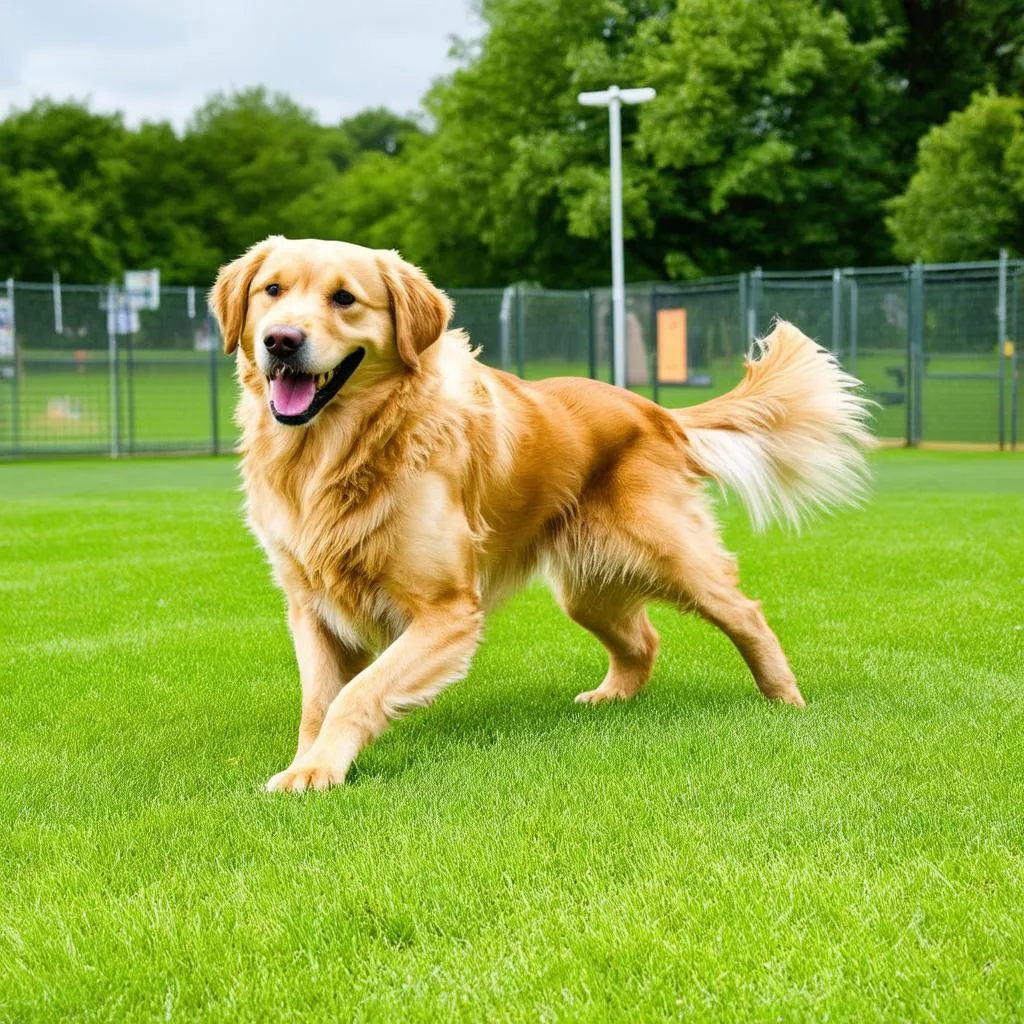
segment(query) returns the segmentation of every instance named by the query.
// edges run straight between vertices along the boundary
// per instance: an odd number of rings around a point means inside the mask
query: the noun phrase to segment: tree
[[[427,98],[437,127],[426,187],[437,220],[458,222],[448,229],[453,243],[469,242],[474,280],[490,283],[526,278],[563,286],[593,283],[607,276],[608,190],[607,115],[578,107],[576,92],[615,83],[655,85],[660,97],[643,108],[624,110],[624,200],[628,275],[632,279],[733,272],[757,264],[800,267],[878,261],[888,256],[889,240],[883,225],[884,203],[901,181],[875,130],[889,87],[879,63],[888,41],[854,42],[842,14],[823,12],[815,0],[645,0],[487,0],[481,8],[490,30],[477,46],[463,48],[463,66]],[[447,242],[434,258],[456,271]]]
[[[165,121],[127,129],[120,115],[93,113],[86,103],[41,101],[0,121],[0,227],[4,242],[0,270],[23,277],[48,278],[53,268],[78,281],[108,281],[131,267],[159,266],[168,284],[210,281],[218,266],[263,235],[284,230],[337,237],[351,231],[365,238],[409,237],[402,190],[413,189],[412,165],[397,162],[410,146],[421,144],[425,135],[414,121],[379,108],[360,113],[335,126],[325,126],[287,98],[254,89],[213,97],[196,112],[182,137]],[[344,172],[352,174],[352,187],[343,187]]]
[[[639,144],[661,172],[670,176],[658,214],[657,237],[665,244],[667,270],[681,274],[729,272],[756,264],[798,268],[877,262],[886,256],[889,243],[882,226],[883,204],[896,185],[895,171],[873,129],[886,98],[886,84],[878,69],[886,41],[853,42],[845,18],[804,0],[681,0],[668,19],[644,26],[645,79],[660,90],[658,100],[641,111]]]
[[[1024,92],[1024,0],[825,0],[825,6],[842,12],[849,22],[854,39],[887,38],[890,43],[882,58],[882,67],[893,87],[877,130],[887,138],[890,151],[904,177],[909,179],[919,139],[931,126],[942,123],[955,111],[965,108],[974,93],[990,86],[1009,96]]]
[[[341,133],[350,140],[355,153],[376,151],[389,155],[399,154],[410,139],[423,136],[423,130],[415,120],[397,114],[383,107],[367,109],[343,120],[339,126]]]
[[[120,271],[119,240],[132,230],[132,217],[121,202],[120,179],[127,168],[120,157],[129,134],[120,115],[95,114],[83,103],[40,100],[24,111],[16,111],[0,124],[0,172],[2,176],[0,214],[3,222],[4,260],[16,275],[48,278],[53,270],[84,280],[104,280]]]
[[[189,210],[204,183],[188,164],[182,141],[168,122],[144,123],[126,137],[121,153],[120,173],[116,189],[133,228],[121,234],[118,240],[122,263],[125,268],[160,267],[163,281],[170,284],[191,284],[206,280],[211,266],[216,266],[221,254],[213,249],[190,218]]]
[[[0,122],[0,169],[6,169],[5,200],[0,210],[4,223],[5,258],[19,276],[48,277],[54,268],[79,281],[106,281],[119,276],[126,267],[161,266],[168,281],[204,281],[221,256],[204,245],[184,212],[199,185],[183,161],[182,143],[168,123],[146,124],[133,131],[125,127],[120,116],[92,112],[85,103],[43,101]]]
[[[180,135],[166,122],[127,127],[120,115],[92,112],[86,103],[41,101],[0,121],[0,264],[44,277],[57,265],[79,280],[107,280],[129,267],[159,266],[169,284],[209,281],[219,264],[271,232],[346,238],[402,251],[447,285],[500,285],[525,279],[556,287],[589,286],[608,277],[608,133],[606,111],[579,107],[577,92],[618,84],[654,84],[660,93],[654,104],[623,110],[624,202],[627,276],[633,280],[736,272],[757,265],[793,268],[888,262],[893,254],[885,219],[887,199],[908,185],[919,135],[968,103],[971,94],[990,83],[1012,96],[1024,88],[1024,0],[573,0],[478,0],[485,31],[479,39],[455,41],[456,71],[429,90],[421,119],[373,107],[329,126],[285,96],[254,89],[209,98]],[[949,142],[936,144],[917,172],[927,182],[926,159],[958,177],[960,193],[987,197],[937,215],[915,211],[941,207],[940,187],[916,184],[889,212],[904,253],[961,215],[959,251],[991,255],[994,238],[1011,238],[1015,199],[1008,185],[1024,143],[1003,143],[1008,117],[1001,107],[988,142],[973,134],[954,162]]]
[[[301,195],[337,175],[335,160],[341,149],[337,129],[324,129],[311,113],[281,94],[271,95],[261,88],[213,97],[191,118],[182,141],[184,165],[195,186],[192,195],[183,201],[180,214],[183,221],[194,226],[212,260],[202,269],[204,279],[212,279],[219,263],[241,251],[260,238],[281,230],[285,210]],[[315,233],[321,232],[321,222],[311,225]]]
[[[425,247],[414,226],[418,223],[419,209],[416,200],[418,174],[414,160],[404,160],[383,151],[371,150],[360,155],[345,172],[326,179],[300,195],[281,212],[280,229],[294,236],[318,236],[341,239],[377,248],[400,248],[407,257],[415,261],[422,261],[431,254],[432,246]]]
[[[1002,246],[1017,254],[1024,253],[1024,101],[990,92],[977,94],[966,109],[952,115],[945,124],[932,128],[920,142],[917,170],[904,193],[891,202],[887,224],[893,236],[897,255],[903,260],[951,261],[993,258]]]
[[[96,206],[67,189],[61,182],[55,170],[25,170],[14,174],[0,164],[0,236],[4,241],[0,254],[0,277],[17,277],[30,280],[47,280],[55,269],[67,279],[101,281],[110,279],[119,269],[117,249],[104,235],[99,212]]]
[[[665,12],[669,3],[646,0],[485,0],[480,9],[488,30],[481,40],[458,43],[459,70],[431,90],[424,103],[436,127],[430,146],[419,153],[418,217],[429,221],[438,235],[426,267],[450,284],[502,284],[516,280],[533,280],[556,286],[579,286],[604,279],[608,274],[607,207],[607,124],[578,106],[575,95],[582,89],[605,87],[613,78],[629,83],[637,60],[630,46],[643,19]],[[627,121],[627,236],[643,230],[649,221],[630,146],[635,121]],[[632,251],[626,254],[631,277],[648,277],[659,270],[657,263],[640,267]]]
[[[101,179],[103,161],[119,155],[128,132],[120,114],[99,114],[91,111],[86,103],[73,101],[59,102],[43,99],[23,111],[14,111],[0,123],[0,160],[11,172],[34,171],[52,171],[64,188],[73,191]]]

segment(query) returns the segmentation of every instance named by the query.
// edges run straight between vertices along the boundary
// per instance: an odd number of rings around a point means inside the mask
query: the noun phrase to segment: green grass
[[[820,522],[804,536],[753,537],[734,501],[724,508],[727,538],[789,653],[810,707],[802,713],[765,704],[726,639],[701,622],[656,609],[663,650],[650,689],[626,706],[574,706],[572,695],[599,682],[606,664],[599,644],[560,615],[544,590],[531,588],[493,617],[471,673],[429,709],[404,719],[358,760],[346,788],[300,798],[262,793],[261,783],[290,760],[297,726],[298,687],[282,606],[261,555],[240,524],[235,467],[230,459],[0,465],[0,894],[0,1020],[545,1020],[990,1020],[1015,1018],[1024,1002],[1024,828],[1021,796],[1024,720],[1024,457],[893,452],[877,456],[877,493],[867,508]]]
[[[231,417],[237,394],[231,361],[219,355],[186,352],[136,353],[130,386],[126,357],[122,358],[119,392],[120,443],[122,451],[210,450],[215,411],[220,450],[231,450],[237,434]],[[57,359],[32,359],[15,387],[10,379],[0,379],[0,455],[11,452],[109,451],[111,434],[110,386],[104,353],[96,353],[76,369],[68,369],[66,352]],[[999,441],[999,383],[995,380],[957,380],[928,375],[922,389],[924,440],[992,444]],[[710,369],[712,387],[661,387],[659,401],[671,407],[703,402],[732,388],[743,376],[739,359],[718,361]],[[862,353],[854,368],[875,395],[884,392],[896,395],[902,390],[886,371],[904,366],[903,352]],[[998,372],[996,359],[937,357],[929,362],[929,374]],[[590,369],[587,363],[543,359],[526,362],[524,372],[528,379],[570,375],[586,376]],[[875,428],[880,437],[905,437],[906,405],[889,403],[876,409]],[[1005,438],[1010,438],[1010,382],[1005,385]],[[1024,399],[1018,406],[1018,436],[1024,445]],[[216,368],[216,402],[211,401],[211,366]],[[639,392],[651,397],[651,387],[637,387]],[[599,375],[608,377],[608,365],[600,366]]]

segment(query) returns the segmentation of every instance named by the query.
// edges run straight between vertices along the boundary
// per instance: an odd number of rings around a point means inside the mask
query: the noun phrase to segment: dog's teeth
[[[317,388],[321,388],[325,385],[327,378],[326,374],[321,374],[317,376],[316,381]]]
[[[333,378],[335,370],[331,369],[324,375],[325,379],[325,383],[330,381]]]

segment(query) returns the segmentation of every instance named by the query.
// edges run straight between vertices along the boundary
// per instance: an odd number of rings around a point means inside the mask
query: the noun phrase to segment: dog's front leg
[[[317,596],[310,588],[304,573],[291,555],[285,550],[265,542],[276,580],[286,594],[288,605],[288,623],[293,640],[301,687],[301,715],[296,755],[291,764],[296,764],[316,740],[329,707],[341,688],[365,668],[371,659],[370,653],[361,647],[345,643],[324,621],[318,610]]]
[[[318,736],[330,705],[344,685],[364,669],[372,658],[366,651],[351,649],[335,636],[301,596],[289,594],[289,625],[292,633],[299,670],[302,696],[301,715],[297,750],[292,763],[296,764],[312,746]]]
[[[383,731],[390,720],[415,707],[428,704],[445,686],[465,675],[482,633],[482,614],[476,593],[462,593],[432,605],[414,616],[409,626],[376,660],[356,676],[332,701],[314,744],[287,769],[270,779],[266,789],[299,792],[309,789],[323,789],[343,782],[349,767],[361,749]]]

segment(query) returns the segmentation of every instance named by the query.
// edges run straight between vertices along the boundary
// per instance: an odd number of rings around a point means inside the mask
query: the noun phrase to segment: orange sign
[[[682,384],[688,381],[687,354],[687,312],[685,308],[659,310],[657,314],[657,362],[659,383],[672,384]]]

